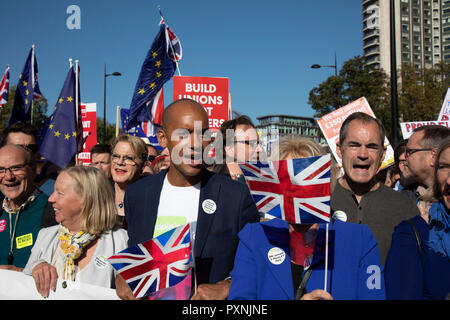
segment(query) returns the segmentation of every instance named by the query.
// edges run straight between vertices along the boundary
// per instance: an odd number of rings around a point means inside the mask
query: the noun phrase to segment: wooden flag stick
[[[324,291],[327,291],[327,281],[328,263],[328,247],[329,237],[328,239],[329,233],[329,223],[327,223],[326,226],[326,236],[325,253],[325,265],[324,272],[325,270],[324,283]]]
[[[32,48],[31,65],[32,83],[33,95],[31,98],[31,107],[30,105],[31,111],[31,124],[33,124],[33,114],[34,96],[35,79],[34,68],[34,64],[35,58],[34,60],[35,54],[35,46],[33,43]]]
[[[119,134],[119,126],[120,110],[120,106],[117,106],[116,109],[116,138]]]

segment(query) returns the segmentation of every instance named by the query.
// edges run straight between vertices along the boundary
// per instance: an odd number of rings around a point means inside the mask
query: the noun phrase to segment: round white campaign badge
[[[268,252],[268,258],[271,263],[275,265],[279,265],[284,262],[284,261],[286,257],[286,253],[281,249],[277,247],[272,247]]]
[[[345,212],[338,210],[339,211],[335,211],[332,216],[334,218],[332,219],[339,220],[345,222],[347,221],[347,216]]]
[[[208,214],[212,214],[216,211],[217,207],[215,202],[214,201],[210,199],[207,199],[203,201],[202,206],[203,211]]]

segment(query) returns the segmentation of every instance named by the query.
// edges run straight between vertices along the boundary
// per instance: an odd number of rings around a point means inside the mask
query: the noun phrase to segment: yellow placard
[[[30,234],[26,234],[19,237],[16,237],[16,248],[19,249],[33,245],[33,238],[32,233],[28,233]]]

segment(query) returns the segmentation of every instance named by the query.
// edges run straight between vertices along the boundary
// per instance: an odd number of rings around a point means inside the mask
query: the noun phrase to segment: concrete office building
[[[395,0],[395,13],[396,57],[398,69],[404,63],[412,64],[416,69],[429,68],[440,62],[450,62],[450,0]],[[369,64],[390,74],[390,0],[362,0],[363,32],[363,43],[364,55],[367,59]]]

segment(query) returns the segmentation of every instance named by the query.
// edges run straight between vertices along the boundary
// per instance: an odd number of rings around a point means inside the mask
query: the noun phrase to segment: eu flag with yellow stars
[[[127,128],[135,127],[142,121],[152,120],[151,109],[154,98],[163,86],[165,82],[172,78],[176,69],[176,63],[169,55],[171,49],[169,35],[166,29],[166,23],[161,23],[159,31],[149,51],[141,68],[140,74],[134,91],[132,101],[129,110],[129,119],[127,124]]]
[[[71,67],[66,78],[49,123],[48,128],[40,148],[40,154],[49,161],[61,168],[65,168],[70,162],[78,149],[78,140],[80,135],[77,129],[76,104],[75,97],[76,97],[75,74],[73,67]]]
[[[127,109],[121,109],[120,111],[122,123],[122,130],[124,134],[126,134],[136,136],[140,138],[147,138],[147,136],[143,130],[140,124],[139,124],[135,127],[131,127],[127,125],[129,121],[129,110]]]
[[[34,53],[34,48],[31,48],[25,64],[20,75],[15,94],[14,103],[10,113],[6,127],[8,127],[14,123],[19,121],[26,122],[31,122],[31,109],[33,100],[37,100],[42,95],[40,91],[37,79],[37,62]]]

